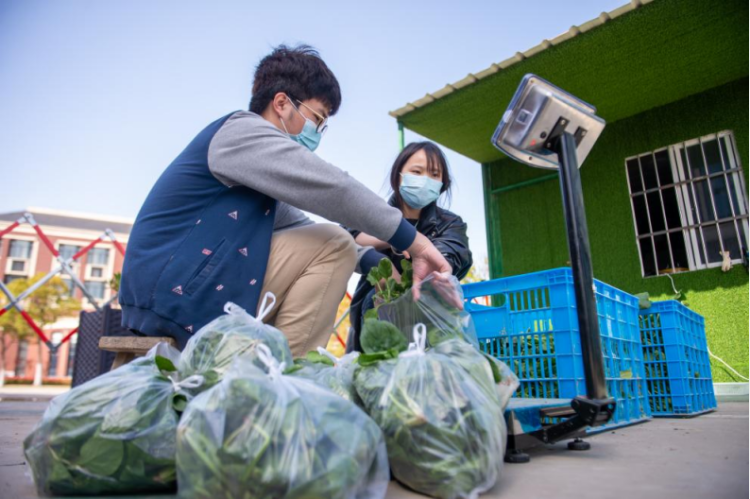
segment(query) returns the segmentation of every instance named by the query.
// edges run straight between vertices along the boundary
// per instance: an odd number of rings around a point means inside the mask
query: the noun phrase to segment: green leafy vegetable
[[[236,356],[240,356],[259,367],[263,366],[256,357],[256,348],[262,344],[269,347],[274,357],[291,367],[293,361],[286,337],[277,329],[272,326],[264,324],[237,307],[232,312],[219,317],[202,328],[189,340],[180,358],[179,369],[180,376],[184,378],[198,373],[204,377],[204,383],[193,392],[206,390],[218,383]]]
[[[248,362],[236,365],[218,385],[196,397],[189,405],[180,422],[178,433],[177,470],[181,496],[217,499],[242,498],[290,498],[331,499],[357,497],[383,497],[388,483],[388,465],[382,433],[375,423],[357,406],[307,380],[283,375],[273,370],[268,375]]]
[[[166,357],[155,355],[156,348],[148,355],[94,379],[53,399],[40,421],[24,441],[24,451],[40,495],[77,495],[110,494],[172,491],[175,486],[175,442],[178,418],[172,404],[175,390],[172,382],[164,373],[172,362]]]
[[[455,339],[459,339],[463,338],[462,330],[458,328],[455,324],[446,324],[440,328],[432,326],[427,332],[429,345],[435,346],[445,341]]]
[[[433,352],[442,354],[448,357],[470,375],[490,398],[498,397],[502,409],[504,410],[513,394],[519,386],[519,381],[517,377],[505,363],[479,350],[462,339],[458,338],[441,342],[433,348]]]
[[[177,394],[172,398],[173,407],[176,411],[180,413],[184,412],[188,402],[188,397],[184,394]]]
[[[165,357],[156,354],[155,361],[158,368],[163,371],[169,372],[173,372],[178,371],[174,364],[171,360]]]
[[[405,259],[401,261],[401,281],[400,283],[393,279],[393,265],[389,258],[382,258],[378,265],[372,268],[367,276],[367,281],[377,289],[376,297],[382,302],[390,303],[406,293],[411,289],[413,281],[413,270],[411,262]]]
[[[366,354],[361,354],[358,359],[358,364],[362,366],[370,366],[374,364],[383,360],[393,359],[397,358],[401,350],[392,348],[387,350],[379,352]]]
[[[453,276],[430,276],[421,283],[419,299],[415,299],[411,289],[407,289],[404,293],[389,302],[389,297],[382,299],[376,296],[375,305],[376,311],[365,315],[365,320],[373,317],[390,323],[400,330],[407,340],[412,339],[412,328],[419,323],[425,324],[428,330],[428,345],[434,346],[443,341],[459,337],[478,347],[475,329],[470,314],[461,307],[463,297],[459,281]]]
[[[389,322],[372,319],[365,319],[361,334],[360,340],[363,351],[368,354],[393,349],[400,351],[406,350],[408,343],[402,332],[395,326]]]
[[[371,308],[366,311],[364,315],[364,319],[366,320],[371,319],[378,320],[378,317],[377,308]]]
[[[416,491],[440,498],[455,498],[474,497],[494,485],[501,467],[505,448],[505,423],[500,403],[492,388],[492,379],[485,361],[480,357],[479,367],[485,376],[483,387],[448,355],[434,349],[423,352],[412,352],[388,359],[381,359],[372,363],[361,363],[355,373],[355,386],[368,412],[382,429],[385,435],[391,469],[395,478]]]
[[[334,362],[327,356],[320,353],[316,351],[311,351],[306,354],[306,360],[312,363],[325,364],[329,366],[334,366]]]
[[[335,362],[328,356],[317,351],[311,351],[302,359],[295,359],[295,369],[287,370],[283,373],[310,380],[340,396],[361,406],[359,398],[353,385],[353,375],[357,360],[360,355],[359,352],[352,352],[343,356]]]

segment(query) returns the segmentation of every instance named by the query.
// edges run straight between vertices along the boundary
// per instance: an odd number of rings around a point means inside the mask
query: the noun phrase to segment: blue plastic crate
[[[481,349],[507,363],[518,376],[521,383],[517,396],[528,398],[572,398],[579,395],[586,395],[586,390],[572,272],[569,267],[463,285],[467,309],[473,317]],[[607,426],[595,428],[595,432],[636,423],[649,419],[651,415],[648,403],[638,318],[638,298],[599,281],[594,280],[605,372],[609,394],[617,400],[617,408],[612,420]],[[470,302],[474,297],[491,296],[492,306],[483,306]]]
[[[640,311],[640,327],[650,405],[654,416],[691,416],[714,410],[717,405],[714,391],[705,332],[704,318],[675,300],[654,302],[650,308]]]

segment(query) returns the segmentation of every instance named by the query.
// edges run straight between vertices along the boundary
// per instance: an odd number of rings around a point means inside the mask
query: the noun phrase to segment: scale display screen
[[[579,168],[588,155],[604,128],[606,122],[596,115],[596,109],[591,105],[566,92],[558,87],[535,75],[529,74],[524,77],[509,106],[505,112],[492,138],[492,142],[495,147],[516,160],[533,167],[557,170],[559,166],[557,153],[553,152],[554,142],[566,131],[575,137]]]

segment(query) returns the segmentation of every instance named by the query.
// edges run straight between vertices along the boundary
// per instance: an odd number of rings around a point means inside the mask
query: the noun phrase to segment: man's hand
[[[450,265],[439,251],[435,247],[428,238],[418,232],[412,245],[407,250],[411,257],[413,269],[413,296],[416,301],[420,295],[420,286],[423,280],[433,272],[452,274],[452,269]]]
[[[452,273],[439,273],[435,272],[430,275],[433,277],[431,284],[432,288],[449,304],[460,310],[464,310],[464,305],[455,283],[455,279],[452,275]]]

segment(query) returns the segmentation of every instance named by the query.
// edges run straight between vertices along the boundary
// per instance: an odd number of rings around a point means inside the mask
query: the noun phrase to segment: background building
[[[108,229],[113,231],[118,242],[125,246],[134,220],[117,217],[109,217],[32,207],[22,211],[0,214],[0,230],[4,229],[27,213],[31,214],[63,258],[73,256]],[[42,244],[33,228],[27,224],[22,224],[0,240],[0,279],[7,284],[17,279],[28,278],[40,273],[46,274],[57,267],[57,262],[53,254]],[[114,274],[121,271],[123,258],[110,241],[104,240],[87,252],[73,268],[92,296],[100,303],[108,302],[113,296],[109,283]],[[38,338],[33,337],[20,341],[6,342],[5,370],[7,378],[33,379],[38,352]],[[57,355],[50,357],[48,348],[42,347],[43,376],[47,379],[63,379],[71,377],[77,334],[59,350]],[[59,343],[68,332],[78,326],[78,314],[44,327],[45,332],[54,345]],[[78,288],[68,284],[71,296],[79,300],[83,310],[93,310],[93,306]],[[63,274],[62,279],[70,284],[70,278]]]

